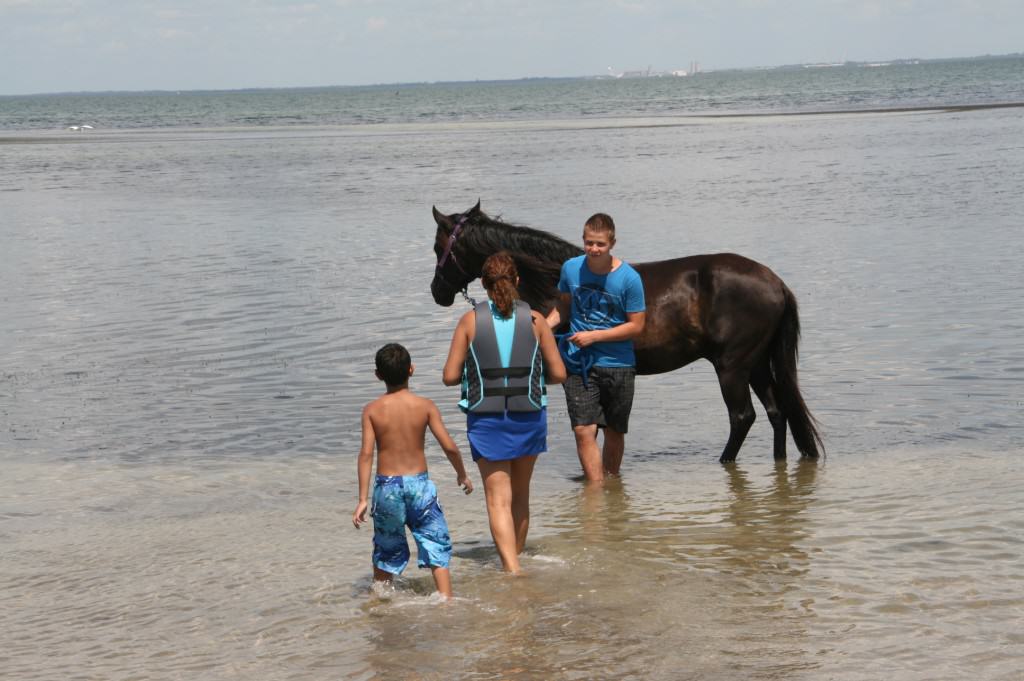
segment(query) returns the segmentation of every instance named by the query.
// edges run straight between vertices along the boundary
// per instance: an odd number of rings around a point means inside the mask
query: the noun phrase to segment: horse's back
[[[639,373],[646,374],[670,371],[702,357],[711,360],[732,347],[772,337],[786,304],[784,282],[769,268],[746,257],[731,253],[696,255],[632,265],[642,278],[647,305],[647,322],[643,334],[636,339]]]
[[[754,260],[735,253],[725,252],[721,253],[691,255],[671,259],[630,264],[642,275],[664,276],[669,273],[679,276],[684,276],[690,272],[718,273],[717,272],[758,276],[768,280],[781,280],[770,268]]]
[[[666,260],[641,263],[633,265],[643,281],[646,298],[657,301],[667,296],[669,300],[683,296],[705,308],[703,317],[714,313],[714,308],[735,298],[740,298],[733,303],[740,303],[744,299],[774,308],[785,304],[785,284],[770,268],[756,261],[734,253],[715,253],[689,256]]]

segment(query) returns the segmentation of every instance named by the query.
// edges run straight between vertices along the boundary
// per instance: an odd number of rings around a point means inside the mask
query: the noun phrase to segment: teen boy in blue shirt
[[[619,475],[634,390],[635,362],[632,339],[642,332],[645,322],[645,303],[642,283],[638,274],[632,267],[611,253],[615,240],[615,226],[611,217],[600,212],[588,218],[583,231],[584,254],[563,263],[558,289],[570,296],[561,298],[547,318],[550,327],[558,327],[564,319],[569,318],[569,334],[560,345],[569,375],[563,386],[566,394],[568,411],[584,476],[589,481],[600,481],[607,475]],[[603,451],[597,444],[598,428],[604,429]]]

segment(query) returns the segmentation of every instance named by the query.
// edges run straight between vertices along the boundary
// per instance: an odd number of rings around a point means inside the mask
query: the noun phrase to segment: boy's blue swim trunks
[[[406,525],[411,529],[417,548],[417,563],[419,567],[448,567],[451,555],[452,546],[446,521],[438,501],[435,485],[425,472],[417,475],[403,476],[376,476],[372,500],[371,515],[374,521],[374,541],[373,562],[378,569],[394,574],[401,574],[408,564],[410,552],[405,533]]]

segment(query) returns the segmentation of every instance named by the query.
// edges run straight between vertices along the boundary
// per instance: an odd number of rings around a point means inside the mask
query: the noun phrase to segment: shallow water
[[[676,127],[638,122],[544,126],[512,122],[478,125],[102,133],[71,143],[4,144],[0,188],[5,217],[0,229],[0,441],[5,473],[0,486],[0,670],[18,679],[242,678],[521,678],[904,679],[1019,678],[1024,610],[1020,507],[1024,357],[1019,299],[1024,136],[1019,112],[1007,111],[694,120]],[[596,209],[610,212],[619,224],[618,254],[634,262],[697,252],[735,250],[772,266],[796,293],[802,307],[801,386],[822,427],[829,456],[817,464],[772,462],[770,430],[761,412],[735,466],[716,464],[728,425],[712,370],[704,363],[640,381],[622,480],[595,491],[582,488],[563,405],[554,393],[549,451],[537,465],[526,578],[502,577],[487,531],[482,490],[464,498],[438,448],[428,455],[455,538],[455,604],[438,607],[428,575],[411,568],[393,594],[370,595],[370,533],[352,528],[359,407],[380,391],[371,373],[372,352],[387,340],[408,344],[418,368],[413,388],[437,400],[460,443],[465,429],[439,374],[452,325],[466,307],[436,308],[427,291],[433,267],[431,204],[447,212],[466,209],[479,198],[487,212],[575,239],[581,222]]]
[[[347,464],[251,460],[230,466],[113,466],[95,463],[9,466],[8,484],[24,490],[11,499],[22,512],[5,514],[5,537],[3,660],[9,678],[111,678],[312,678],[822,678],[1019,678],[1021,608],[1019,466],[1001,454],[948,449],[893,450],[819,464],[761,462],[721,467],[702,457],[656,452],[633,461],[625,480],[594,491],[553,472],[570,455],[564,444],[539,466],[525,578],[503,578],[489,541],[480,496],[462,497],[441,466],[434,466],[456,540],[454,604],[439,606],[428,573],[411,569],[390,595],[369,595],[368,534],[347,524],[353,493]]]

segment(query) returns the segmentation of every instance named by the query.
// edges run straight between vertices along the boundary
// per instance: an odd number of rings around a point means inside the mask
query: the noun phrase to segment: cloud
[[[292,14],[306,14],[315,13],[320,11],[320,6],[315,3],[301,3],[303,4],[291,5],[286,5],[278,9],[283,13]]]
[[[615,0],[615,6],[627,12],[638,14],[648,12],[648,7],[645,3],[634,0]]]
[[[157,32],[161,39],[171,41],[190,39],[195,35],[189,31],[171,28],[160,28]]]
[[[935,57],[1019,51],[1024,5],[1020,0],[568,0],[247,0],[0,0],[0,53],[19,68],[0,70],[0,93],[137,87],[166,88],[453,80],[601,73],[609,62],[619,68],[673,68],[698,59],[708,69],[831,60],[841,58],[879,60],[905,56]],[[61,66],[70,62],[82,67],[73,73]]]
[[[66,14],[73,14],[82,10],[80,0],[70,0],[63,2],[56,0],[0,0],[0,15],[9,12],[29,16],[43,17]]]

